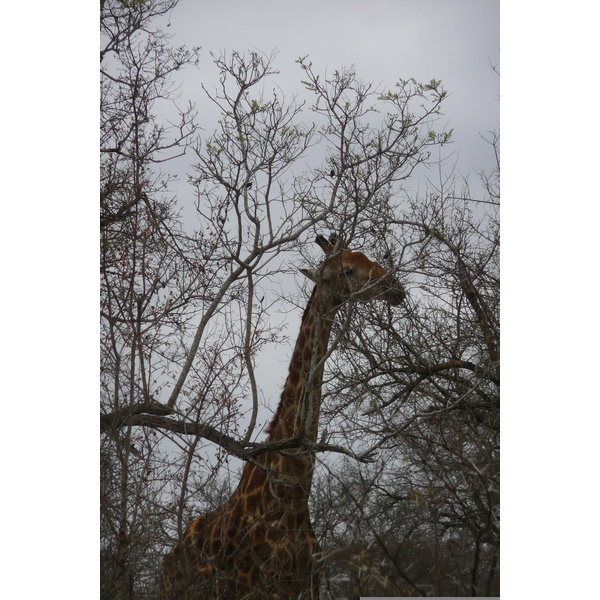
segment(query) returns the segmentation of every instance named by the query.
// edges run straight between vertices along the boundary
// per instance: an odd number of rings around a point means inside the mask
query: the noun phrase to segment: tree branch
[[[278,452],[293,448],[302,448],[312,453],[325,452],[334,452],[346,455],[360,462],[369,463],[374,461],[373,452],[369,451],[359,455],[348,449],[335,445],[324,443],[317,444],[295,437],[263,443],[250,443],[245,445],[234,438],[209,425],[174,419],[167,417],[175,411],[165,405],[157,403],[138,404],[128,410],[117,411],[100,417],[100,430],[107,433],[128,425],[140,426],[169,431],[180,434],[201,437],[218,445],[231,454],[245,461],[251,462],[264,469],[268,467],[254,459],[267,452]]]

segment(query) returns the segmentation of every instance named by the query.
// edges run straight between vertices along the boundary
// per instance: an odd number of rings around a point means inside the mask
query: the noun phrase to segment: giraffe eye
[[[344,272],[345,276],[350,277],[354,275],[354,270],[352,269],[346,269]]]

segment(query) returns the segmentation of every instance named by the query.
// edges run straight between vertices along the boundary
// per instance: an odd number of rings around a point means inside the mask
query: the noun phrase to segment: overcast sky
[[[203,1],[183,0],[169,16],[169,33],[174,35],[173,43],[202,47],[199,72],[187,69],[184,94],[202,105],[201,80],[205,85],[215,81],[216,72],[209,52],[256,49],[268,54],[276,49],[279,53],[274,66],[281,72],[276,83],[289,95],[302,91],[302,71],[295,61],[301,56],[308,55],[318,74],[354,65],[360,80],[392,87],[399,78],[412,78],[427,83],[432,79],[441,80],[450,95],[443,108],[448,127],[454,129],[452,149],[459,153],[458,169],[463,174],[492,167],[493,156],[479,135],[499,127],[499,78],[490,65],[499,66],[500,52],[499,0],[330,0],[294,2],[268,0],[240,1]],[[212,125],[201,121],[201,125],[210,133]]]
[[[440,125],[453,130],[453,144],[449,147],[461,175],[494,168],[493,155],[489,146],[479,135],[499,127],[499,77],[491,67],[499,65],[500,46],[499,2],[495,0],[389,0],[355,1],[341,0],[290,2],[268,0],[203,2],[183,0],[166,18],[173,45],[202,46],[199,70],[187,68],[183,73],[182,96],[197,103],[204,140],[214,130],[216,117],[201,88],[201,82],[210,90],[217,81],[217,71],[212,62],[211,52],[255,49],[267,54],[278,51],[274,66],[280,73],[273,81],[290,97],[303,91],[303,73],[296,61],[299,57],[308,55],[316,73],[330,73],[339,68],[354,66],[360,79],[392,88],[398,79],[414,78],[422,82],[440,79],[450,95],[443,107],[444,116]],[[302,311],[298,309],[286,316],[273,310],[270,317],[273,322],[288,322],[289,348],[269,348],[258,358],[257,375],[258,385],[271,409],[275,410],[285,378]],[[185,182],[193,157],[188,156],[167,166],[178,174],[180,182],[173,187],[184,204],[193,191]],[[289,295],[298,297],[295,287],[303,283],[300,278],[282,281]],[[420,182],[411,181],[407,183],[414,191]],[[270,418],[267,412],[259,421]]]
[[[399,79],[413,78],[426,84],[433,79],[441,80],[449,95],[443,106],[444,114],[438,128],[453,129],[453,144],[445,148],[452,156],[447,169],[456,161],[458,174],[472,174],[471,181],[476,194],[478,177],[473,173],[494,168],[493,152],[480,135],[499,128],[500,78],[491,66],[499,68],[500,54],[499,2],[495,0],[330,0],[294,2],[268,0],[238,1],[229,0],[207,1],[181,0],[177,7],[164,18],[163,27],[172,36],[171,45],[201,46],[198,70],[188,67],[182,73],[182,98],[196,102],[203,141],[215,130],[217,114],[200,86],[214,89],[219,76],[210,53],[257,50],[265,54],[278,53],[273,66],[280,72],[272,81],[290,98],[296,94],[304,95],[303,72],[295,60],[308,55],[316,73],[332,74],[334,70],[354,66],[359,79],[391,89]],[[289,338],[287,346],[267,347],[257,359],[257,384],[271,412],[276,409],[303,311],[281,304],[281,310],[272,309],[269,318],[274,325],[285,321]],[[184,215],[194,227],[193,190],[186,181],[195,157],[189,152],[185,157],[164,165],[165,169],[179,177],[171,186],[184,210]],[[301,293],[297,287],[306,284],[301,277],[288,277],[272,282],[273,290],[262,291],[268,296],[281,286],[287,296],[298,300]],[[414,176],[405,186],[413,192],[424,189],[423,182]],[[259,424],[270,421],[270,411],[260,411]],[[302,117],[312,122],[313,116],[307,111]],[[256,437],[264,438],[259,427]]]

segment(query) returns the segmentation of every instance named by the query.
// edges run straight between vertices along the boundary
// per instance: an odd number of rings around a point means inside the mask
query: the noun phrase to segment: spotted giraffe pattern
[[[256,457],[263,468],[249,462],[244,465],[239,485],[229,500],[217,510],[199,517],[190,523],[182,538],[165,557],[161,575],[160,592],[162,599],[319,600],[319,546],[309,517],[308,502],[315,461],[314,454],[305,448],[297,447],[275,452],[267,452]],[[302,271],[317,283],[304,312],[280,403],[268,429],[268,441],[284,440],[296,436],[316,443],[324,358],[334,317],[340,305],[351,295],[359,300],[379,296],[396,306],[404,299],[405,293],[399,282],[386,278],[385,270],[362,254],[346,250],[336,255],[330,243],[320,236],[317,241],[329,257],[319,271]]]

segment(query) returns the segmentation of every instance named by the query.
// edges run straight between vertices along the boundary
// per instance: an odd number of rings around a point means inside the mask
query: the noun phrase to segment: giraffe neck
[[[323,293],[320,286],[316,286],[303,314],[299,335],[292,356],[287,377],[277,411],[268,429],[270,442],[300,435],[308,441],[316,442],[321,398],[321,389],[324,366],[324,361],[334,317],[339,307],[332,295]]]
[[[321,387],[323,376],[323,364],[333,320],[339,306],[332,295],[324,292],[318,284],[314,289],[303,315],[288,374],[277,410],[267,430],[269,442],[300,436],[305,440],[316,442],[321,401]],[[250,463],[245,463],[237,490],[230,500],[232,506],[242,502],[246,513],[266,514],[298,514],[301,520],[307,517],[309,497],[314,466],[314,454],[305,448],[286,448],[286,450],[266,452],[256,457],[267,469],[263,469]]]
[[[323,364],[333,320],[339,306],[330,294],[324,294],[318,285],[314,289],[303,315],[299,335],[295,346],[280,403],[268,429],[268,441],[288,439],[299,435],[305,440],[315,442],[317,438],[318,420],[320,407]],[[259,513],[266,514],[283,510],[287,514],[307,515],[308,503],[314,466],[314,454],[305,448],[288,448],[281,451],[270,451],[256,457],[267,469],[262,469],[251,463],[245,463],[239,485],[232,499],[233,504],[242,499],[247,512],[257,503]]]

